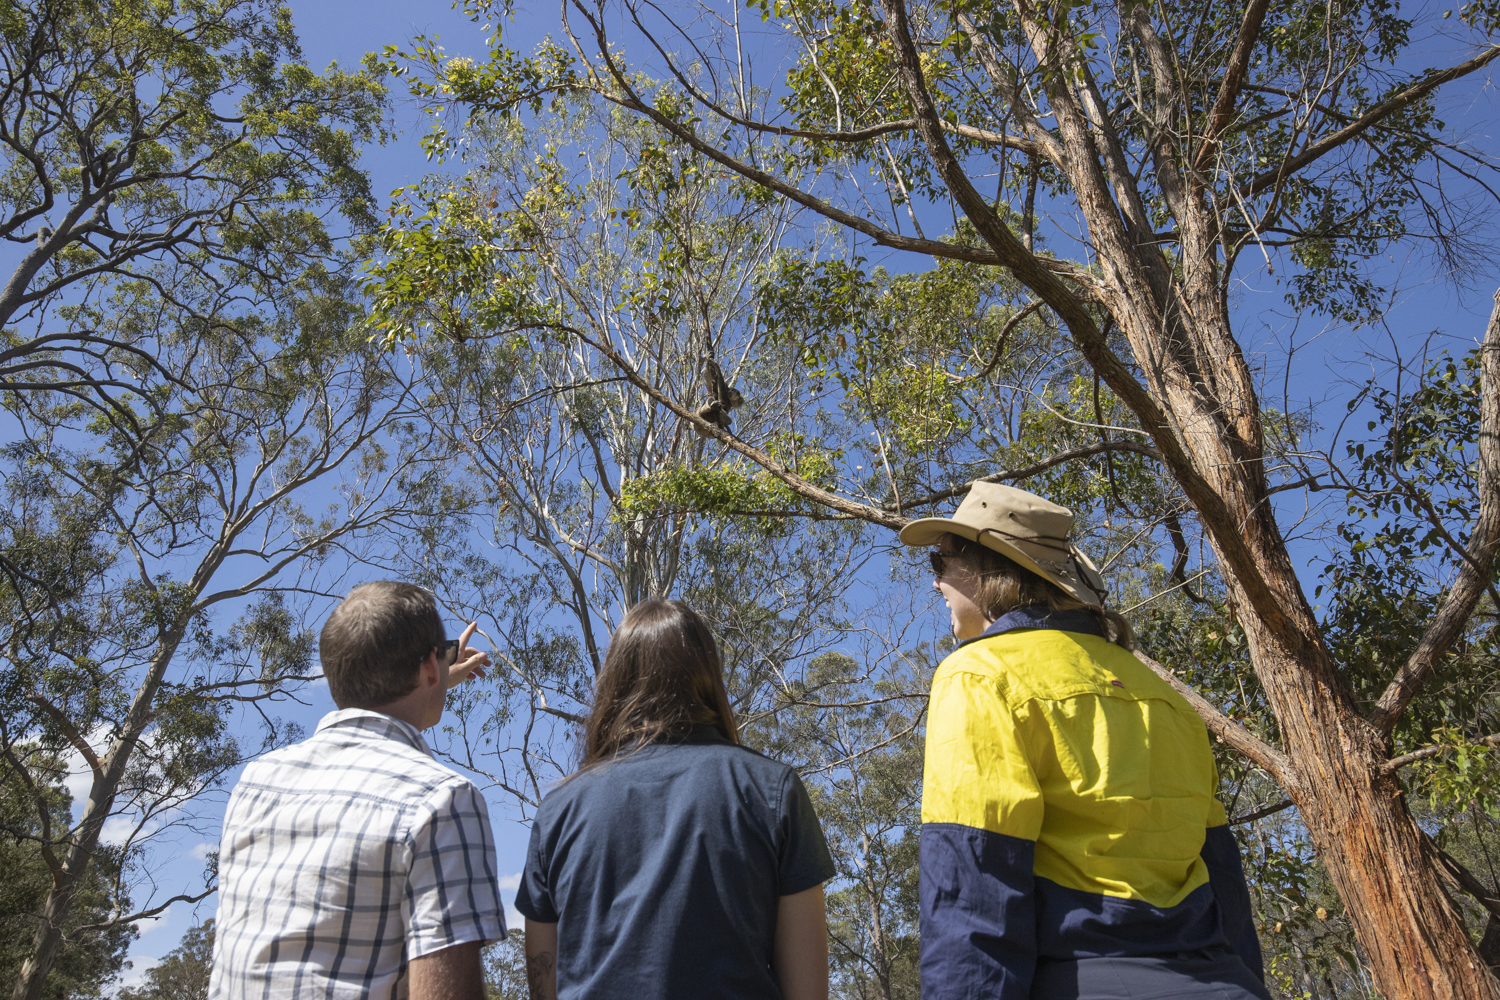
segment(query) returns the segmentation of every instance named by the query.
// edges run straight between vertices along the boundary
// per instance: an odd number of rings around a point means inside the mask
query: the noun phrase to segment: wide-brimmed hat
[[[1003,484],[976,482],[951,518],[930,517],[910,521],[900,530],[899,539],[908,546],[927,546],[935,543],[943,533],[951,533],[991,548],[1051,582],[1085,604],[1104,607],[1108,591],[1096,566],[1070,541],[1074,518],[1072,511],[1029,492]]]

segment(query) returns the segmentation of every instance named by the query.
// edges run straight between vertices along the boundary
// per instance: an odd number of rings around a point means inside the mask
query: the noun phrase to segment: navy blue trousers
[[[1037,964],[1031,992],[1032,1000],[1271,1000],[1268,991],[1235,952],[1227,950],[1152,957],[1112,957],[1059,961],[1043,960]]]

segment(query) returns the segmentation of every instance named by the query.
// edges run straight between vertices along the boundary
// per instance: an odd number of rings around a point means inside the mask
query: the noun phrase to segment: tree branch
[[[1422,748],[1388,760],[1382,767],[1388,773],[1392,773],[1414,762],[1440,755],[1455,748],[1452,744],[1440,744]],[[1500,734],[1494,734],[1474,741],[1469,745],[1488,747],[1492,748],[1500,745]]]
[[[1344,128],[1311,144],[1301,153],[1284,161],[1277,169],[1262,173],[1241,188],[1241,197],[1249,197],[1276,185],[1305,166],[1341,145],[1357,137],[1375,124],[1421,99],[1439,87],[1483,68],[1500,56],[1500,45],[1493,45],[1472,59],[1448,69],[1431,73],[1419,82],[1378,104]]]
[[[1427,832],[1419,829],[1423,845],[1438,868],[1493,916],[1500,918],[1500,896],[1487,887],[1464,866],[1441,849]]]
[[[67,716],[40,693],[33,692],[26,695],[27,700],[41,708],[53,722],[90,767],[97,778],[102,772],[101,763],[93,750]]]
[[[1210,733],[1219,740],[1269,773],[1285,791],[1292,792],[1296,790],[1295,776],[1285,755],[1260,739],[1208,702],[1204,697],[1181,681],[1166,667],[1139,651],[1135,651],[1135,656],[1183,696],[1203,720]]]
[[[689,425],[702,436],[715,439],[764,468],[796,494],[818,505],[898,531],[909,519],[872,506],[855,502],[813,485],[767,453],[726,432],[716,424],[703,419],[674,400],[644,376],[625,358],[607,342],[595,339],[579,328],[560,324],[539,324],[573,335],[605,356],[638,388]]]
[[[977,483],[990,483],[1007,482],[1024,479],[1066,462],[1106,453],[1123,451],[1135,453],[1160,461],[1162,456],[1157,449],[1146,443],[1129,440],[1112,440],[1061,452],[1030,466],[998,473],[976,479],[961,486],[905,501],[902,506],[908,508],[927,505],[966,494]],[[895,504],[885,504],[885,510],[895,510]]]
[[[1480,352],[1480,416],[1476,468],[1476,488],[1479,495],[1479,510],[1458,575],[1417,647],[1392,680],[1368,718],[1383,732],[1389,733],[1411,700],[1415,697],[1468,622],[1477,603],[1490,584],[1496,546],[1500,544],[1500,291],[1497,295]]]
[[[1253,49],[1271,0],[1253,0],[1247,6],[1235,44],[1226,67],[1225,76],[1213,107],[1193,165],[1195,171],[1204,171],[1218,144],[1219,137],[1227,127],[1232,118],[1237,97],[1244,83]]]
[[[690,147],[717,163],[839,224],[868,237],[878,245],[938,257],[994,266],[1010,266],[990,249],[904,236],[885,229],[861,215],[845,211],[758,168],[733,157],[698,137],[692,129],[674,120],[644,101],[634,89],[624,71],[617,65],[602,26],[575,0],[574,5],[591,25],[602,50],[601,57],[624,96],[601,89],[596,91],[606,100],[644,116]],[[1074,265],[1060,260],[1045,259],[1041,266],[1075,280],[1090,289],[1093,281]]]
[[[1263,819],[1292,807],[1294,803],[1289,799],[1285,799],[1278,803],[1229,820],[1228,826],[1243,825]]]
[[[126,916],[117,917],[107,921],[92,924],[81,925],[68,932],[66,938],[71,939],[82,933],[106,930],[125,924],[152,917],[161,913],[177,902],[197,903],[216,891],[218,887],[214,886],[197,895],[180,894],[172,897],[158,906]]]
[[[999,364],[1002,358],[1004,348],[1010,336],[1023,320],[1046,304],[1042,299],[1036,299],[1029,303],[1006,321],[997,337],[991,357],[982,370],[972,376],[956,379],[959,384],[975,381],[989,375]]]

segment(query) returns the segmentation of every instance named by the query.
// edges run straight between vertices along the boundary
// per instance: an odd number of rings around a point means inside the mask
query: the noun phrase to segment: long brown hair
[[[1127,650],[1135,649],[1134,630],[1122,614],[1080,601],[1049,581],[989,547],[948,532],[938,540],[946,543],[945,549],[965,561],[979,578],[975,602],[989,620],[994,621],[1007,612],[1026,606],[1042,606],[1054,611],[1086,610],[1095,617],[1103,634],[1116,644]]]
[[[587,721],[580,771],[650,743],[683,738],[697,725],[712,725],[731,743],[740,744],[738,730],[728,700],[717,643],[705,622],[684,601],[651,599],[632,607],[612,637],[603,666],[596,681],[593,705]]]

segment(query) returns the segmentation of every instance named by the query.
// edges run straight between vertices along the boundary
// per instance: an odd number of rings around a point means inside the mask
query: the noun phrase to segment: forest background
[[[181,289],[207,274],[193,303],[86,277],[10,322],[12,345],[48,328],[103,330],[183,362],[164,372],[99,352],[116,383],[54,407],[10,356],[6,547],[16,625],[6,640],[7,849],[47,883],[38,845],[76,842],[90,792],[115,734],[139,722],[139,747],[97,829],[93,882],[82,887],[44,995],[105,993],[128,952],[138,995],[184,995],[200,987],[212,852],[223,796],[246,758],[310,727],[327,707],[310,640],[333,598],[358,579],[397,574],[432,585],[452,623],[477,617],[507,669],[463,696],[439,744],[487,788],[505,869],[518,869],[531,807],[571,759],[571,735],[612,622],[648,593],[683,595],[708,612],[723,638],[736,702],[752,744],[800,766],[813,786],[841,868],[830,908],[840,996],[915,996],[914,845],[924,684],[946,643],[922,563],[893,546],[890,519],[950,509],[967,480],[1001,472],[1080,511],[1088,545],[1154,656],[1260,741],[1279,738],[1233,599],[1190,504],[1157,467],[1137,417],[1084,364],[1062,325],[983,255],[909,144],[843,169],[864,213],[915,239],[972,248],[942,260],[877,247],[761,191],[643,122],[575,93],[522,103],[520,117],[452,110],[453,89],[483,105],[481,73],[494,35],[458,10],[413,25],[409,9],[293,5],[307,65],[355,67],[368,50],[409,71],[318,91],[362,148],[374,198],[328,220],[325,242],[297,215],[300,259],[237,261],[236,285],[188,253],[170,264]],[[1495,107],[1484,71],[1456,83],[1433,108],[1474,161],[1416,206],[1365,191],[1375,209],[1327,200],[1239,274],[1230,302],[1264,408],[1281,530],[1352,687],[1379,684],[1422,643],[1424,624],[1453,588],[1484,488],[1478,455],[1480,341],[1495,280],[1488,190]],[[1496,901],[1494,720],[1493,605],[1487,592],[1390,747],[1419,828],[1434,839],[1430,873],[1480,944]],[[1223,794],[1245,851],[1273,982],[1281,995],[1373,995],[1380,987],[1310,833],[1268,769],[1220,745]],[[1087,259],[1059,182],[1019,154],[990,168],[1007,223],[1062,259]],[[1422,7],[1414,44],[1386,69],[1391,81],[1471,57],[1486,26]],[[730,426],[757,454],[739,453],[651,399],[648,385],[691,410],[712,399],[707,354],[745,398]],[[758,8],[745,8],[746,51],[773,107],[798,56],[768,41]],[[161,424],[193,447],[142,454],[113,404],[130,395],[145,427],[154,378]],[[331,184],[296,196],[321,204],[362,198],[326,139],[307,134]],[[503,23],[503,44],[529,56],[559,19],[520,10]],[[146,578],[178,602],[177,662],[161,662],[162,599],[141,597]],[[158,662],[165,679],[145,722],[129,695]],[[848,517],[774,471],[880,514]],[[516,990],[511,949],[491,951],[496,992]],[[417,142],[435,120],[455,142],[439,163]],[[557,63],[545,50],[540,63],[496,62],[534,85]],[[36,605],[39,564],[74,583]],[[536,290],[568,305],[568,321],[528,312]],[[21,934],[2,956],[19,978],[32,940]],[[722,40],[732,21],[698,21],[687,37]],[[224,480],[271,455],[265,484]],[[655,88],[671,68],[643,57],[641,85]],[[1435,234],[1400,220],[1436,205]],[[144,478],[98,486],[109,462]],[[56,830],[27,817],[40,788]],[[945,31],[930,52],[974,56]],[[1380,225],[1352,236],[1333,225],[1364,216]],[[152,977],[138,978],[180,936],[183,945]],[[837,155],[794,167],[838,174]],[[172,255],[167,244],[139,252],[153,267]],[[448,87],[405,99],[408,82]],[[21,915],[47,894],[8,899]],[[441,33],[441,54],[412,39]]]

